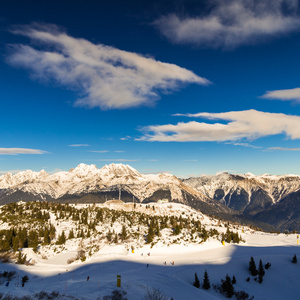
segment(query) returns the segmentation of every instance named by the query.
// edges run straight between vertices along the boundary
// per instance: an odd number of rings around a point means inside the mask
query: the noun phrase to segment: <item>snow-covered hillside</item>
[[[0,264],[2,272],[16,271],[7,287],[5,277],[0,276],[0,294],[8,294],[19,297],[32,296],[43,291],[49,295],[66,295],[57,297],[65,299],[71,296],[76,299],[102,299],[116,291],[124,294],[124,299],[133,300],[141,300],[154,288],[159,290],[168,299],[180,300],[207,299],[227,299],[212,287],[218,286],[227,274],[232,278],[234,274],[237,281],[234,287],[235,291],[244,291],[257,300],[269,299],[276,300],[298,298],[299,264],[292,264],[292,258],[295,254],[300,257],[300,247],[297,243],[297,235],[274,234],[255,231],[243,226],[230,225],[230,228],[237,232],[245,242],[239,245],[228,243],[222,244],[218,237],[210,237],[206,242],[192,241],[187,242],[184,238],[178,239],[163,230],[161,240],[152,245],[140,243],[137,239],[128,242],[102,243],[92,235],[91,237],[70,239],[62,246],[55,245],[43,246],[35,253],[29,248],[23,249],[23,253],[27,253],[27,258],[33,265]],[[208,230],[215,229],[221,232],[226,232],[228,224],[208,217],[186,206],[179,204],[156,204],[146,205],[140,204],[135,207],[133,203],[126,204],[116,201],[93,206],[104,209],[130,213],[135,211],[152,216],[164,216],[199,220]],[[260,258],[264,264],[270,261],[271,267],[266,271],[261,284],[256,281],[255,277],[251,276],[248,269],[250,257],[254,258],[257,268]],[[51,213],[50,222],[54,224],[58,235],[64,230],[68,231],[79,226],[72,219],[56,218],[55,214]],[[79,248],[88,251],[96,242],[100,248],[87,257],[85,261],[78,260],[68,263],[78,252]],[[206,269],[212,286],[209,290],[192,286],[197,272],[202,287],[203,274]],[[117,220],[111,228],[119,232],[123,224]],[[22,288],[21,279],[25,274],[29,277],[29,281]],[[74,206],[77,210],[89,208],[82,204]],[[117,275],[121,275],[121,288],[117,287]],[[2,221],[0,228],[7,228],[7,224]],[[22,210],[25,216],[26,210]],[[100,231],[105,230],[101,226]]]

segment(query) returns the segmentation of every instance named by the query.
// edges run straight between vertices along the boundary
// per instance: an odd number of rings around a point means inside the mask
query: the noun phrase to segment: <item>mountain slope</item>
[[[183,180],[183,182],[209,197],[217,200],[231,208],[249,215],[254,215],[261,211],[270,207],[291,193],[300,189],[300,177],[296,175],[290,175],[276,176],[266,175],[256,176],[250,173],[238,175],[235,175],[227,173],[222,173],[212,176],[205,176]]]

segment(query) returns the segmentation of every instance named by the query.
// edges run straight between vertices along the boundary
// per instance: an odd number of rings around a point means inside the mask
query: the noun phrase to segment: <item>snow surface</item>
[[[0,293],[7,293],[20,296],[31,295],[40,291],[45,291],[49,293],[53,291],[86,299],[100,299],[106,295],[111,295],[112,291],[118,289],[127,292],[127,300],[142,300],[148,289],[157,288],[170,298],[175,300],[196,299],[227,299],[213,289],[207,291],[193,287],[194,275],[196,271],[202,284],[203,274],[207,269],[211,284],[218,284],[228,274],[237,278],[235,290],[244,290],[256,300],[299,299],[298,285],[300,270],[300,263],[292,264],[291,260],[295,253],[300,259],[300,252],[296,234],[274,234],[254,231],[240,225],[239,232],[246,243],[238,245],[230,244],[222,245],[218,240],[211,238],[206,242],[201,244],[172,244],[168,246],[160,242],[151,247],[147,245],[140,247],[136,244],[132,244],[136,250],[132,253],[129,245],[103,245],[98,252],[84,262],[78,261],[68,265],[67,260],[75,256],[77,252],[77,245],[72,240],[68,240],[62,252],[57,255],[51,247],[47,249],[48,260],[43,258],[29,249],[24,249],[28,259],[36,263],[31,266],[8,264],[0,264],[1,272],[15,270],[20,276],[14,278],[8,287],[0,283]],[[221,227],[217,230],[226,230],[219,222],[180,204],[172,204],[172,213],[168,204],[156,205],[155,213],[179,214],[190,212],[198,214],[202,224],[214,226],[218,223]],[[257,268],[260,258],[265,265],[268,261],[273,265],[267,270],[262,285],[255,281],[248,271],[248,266],[251,255],[255,259]],[[105,204],[116,209],[130,210],[130,205],[113,204]],[[20,279],[25,274],[29,275],[29,281],[21,288]],[[117,275],[121,275],[122,281],[122,287],[117,289]],[[251,277],[250,282],[245,281],[247,277]],[[71,226],[66,221],[64,227]],[[156,208],[161,206],[161,212]]]

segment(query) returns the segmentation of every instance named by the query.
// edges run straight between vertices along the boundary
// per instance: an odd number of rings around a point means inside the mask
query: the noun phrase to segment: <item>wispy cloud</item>
[[[300,88],[295,88],[293,89],[286,89],[282,90],[266,91],[268,92],[261,97],[261,98],[278,100],[287,101],[292,101],[299,102],[300,104]]]
[[[124,153],[126,151],[120,150],[117,150],[113,152],[117,153]]]
[[[76,90],[82,95],[74,105],[92,108],[97,107],[104,109],[121,109],[138,106],[144,104],[151,104],[159,98],[158,91],[166,92],[177,89],[182,83],[193,83],[205,85],[210,82],[186,69],[173,64],[164,63],[140,54],[124,51],[101,44],[94,44],[84,39],[73,38],[54,25],[33,24],[16,28],[11,32],[15,34],[26,36],[38,43],[39,48],[22,44],[14,45],[13,51],[7,59],[10,64],[28,69],[33,71],[35,78],[42,80],[53,80],[65,87]]]
[[[128,136],[120,138],[120,140],[127,140],[131,139],[131,136]]]
[[[100,153],[107,153],[110,151],[106,150],[91,150],[87,152]]]
[[[69,147],[88,147],[91,145],[87,144],[73,144],[69,145]]]
[[[288,115],[280,113],[272,113],[262,112],[255,110],[247,110],[245,111],[236,111],[221,113],[212,113],[184,114],[177,114],[177,116],[182,116],[212,120],[220,120],[227,123],[225,124],[216,122],[211,124],[209,123],[192,121],[187,123],[181,122],[174,125],[170,124],[164,125],[154,125],[143,128],[144,136],[137,140],[151,141],[170,142],[208,141],[237,141],[243,139],[254,140],[261,137],[280,134],[284,134],[291,139],[300,139],[300,116]]]
[[[185,162],[195,162],[199,161],[195,159],[193,160],[182,160]]]
[[[276,147],[271,147],[267,149],[271,150],[286,151],[300,151],[300,148],[290,148]]]
[[[19,148],[0,148],[0,155],[11,155],[28,154],[44,154],[49,152],[37,149]]]
[[[299,6],[299,0],[275,0],[271,1],[267,0],[216,0],[210,2],[213,6],[208,14],[195,17],[183,17],[173,14],[163,16],[153,23],[160,31],[165,36],[175,43],[185,43],[209,47],[218,47],[231,48],[246,44],[250,44],[263,41],[267,37],[272,37],[300,29]]]
[[[249,147],[247,148],[261,149],[262,147],[255,146],[248,143],[243,143],[239,142],[241,143],[233,142],[229,142],[224,144],[228,144],[236,146]]]

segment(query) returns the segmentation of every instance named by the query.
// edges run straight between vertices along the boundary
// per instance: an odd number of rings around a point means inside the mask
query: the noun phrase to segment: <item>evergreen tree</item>
[[[25,283],[28,282],[29,279],[27,275],[26,275],[21,278],[22,280],[22,287],[24,287]]]
[[[296,264],[297,262],[297,258],[296,254],[293,256],[292,263]]]
[[[112,239],[112,232],[109,230],[106,237],[108,238],[106,239],[110,242]]]
[[[203,286],[202,284],[203,289],[207,289],[206,290],[210,289],[211,285],[210,287],[210,283],[207,271],[205,269],[203,281]]]
[[[72,228],[69,232],[69,233],[68,239],[72,239],[76,236],[74,236],[74,232]]]
[[[120,236],[122,241],[126,240],[127,236],[127,232],[125,224],[124,226],[123,224],[121,232],[121,236]]]
[[[147,243],[151,243],[153,240],[154,236],[154,232],[153,228],[152,223],[151,223],[148,229],[147,242]]]
[[[26,254],[22,255],[21,251],[19,251],[17,260],[17,264],[25,264],[27,256]]]
[[[174,230],[174,235],[178,235],[180,232],[181,231],[180,226],[179,224],[176,224]]]
[[[28,247],[32,247],[34,252],[37,252],[38,244],[38,235],[36,231],[35,230],[31,230],[28,235]]]
[[[261,283],[262,283],[263,279],[264,274],[265,276],[265,272],[261,259],[259,263],[258,274],[258,282]]]
[[[13,251],[17,251],[19,248],[19,244],[20,242],[18,237],[17,236],[12,238],[14,239],[12,240],[13,244]]]
[[[44,232],[44,244],[50,244],[51,239],[50,238],[50,233],[48,229],[46,228]]]
[[[195,279],[193,283],[193,286],[197,288],[200,288],[200,282],[198,278],[197,273],[195,273]]]
[[[255,262],[253,257],[251,257],[249,263],[249,270],[252,276],[256,276],[257,275],[257,271]]]
[[[266,270],[270,268],[271,267],[271,263],[269,261],[265,266],[265,268]]]
[[[117,233],[115,234],[114,243],[117,244],[118,242],[118,234]]]
[[[231,298],[234,294],[234,289],[233,285],[231,281],[231,279],[227,273],[225,280],[221,280],[221,291],[226,297]]]
[[[207,237],[209,237],[206,229],[205,228],[204,226],[201,231],[202,231],[202,232],[201,236],[204,242],[209,238]]]
[[[236,279],[234,275],[233,274],[232,280],[232,284],[236,284]]]
[[[50,238],[51,240],[55,238],[56,236],[56,230],[54,226],[52,225],[50,225],[50,233],[49,231]]]
[[[56,243],[57,245],[61,245],[65,243],[66,239],[64,231],[63,230],[60,236],[59,235],[57,242]]]

